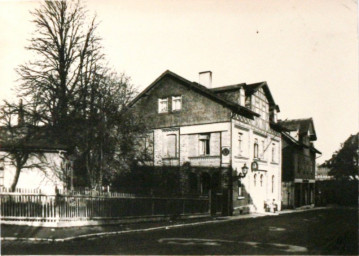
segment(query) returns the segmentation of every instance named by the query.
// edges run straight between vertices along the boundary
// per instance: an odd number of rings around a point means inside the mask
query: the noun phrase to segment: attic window
[[[180,111],[182,106],[182,97],[180,96],[172,96],[172,111]]]
[[[161,113],[167,113],[168,111],[168,98],[161,98],[159,99],[158,100],[158,112]]]

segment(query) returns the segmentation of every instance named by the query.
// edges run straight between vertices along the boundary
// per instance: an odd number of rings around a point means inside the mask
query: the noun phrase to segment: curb
[[[11,237],[1,237],[0,241],[21,241],[44,242],[64,242],[79,239],[83,239],[95,237],[101,237],[131,233],[146,232],[158,230],[162,230],[176,228],[191,226],[196,226],[208,224],[222,223],[237,220],[258,218],[270,216],[277,216],[286,214],[317,210],[328,209],[330,208],[326,207],[317,207],[319,208],[302,209],[283,212],[278,213],[274,214],[259,214],[236,217],[223,217],[226,219],[219,219],[207,221],[190,223],[179,224],[148,228],[142,229],[127,230],[106,232],[87,234],[62,238],[35,238],[31,237],[27,238],[21,237],[23,238]]]

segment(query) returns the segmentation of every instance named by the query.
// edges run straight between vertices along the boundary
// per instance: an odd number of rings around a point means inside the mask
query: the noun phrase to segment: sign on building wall
[[[222,160],[222,164],[230,164],[230,157],[231,153],[230,151],[230,147],[226,146],[223,146],[221,149]]]

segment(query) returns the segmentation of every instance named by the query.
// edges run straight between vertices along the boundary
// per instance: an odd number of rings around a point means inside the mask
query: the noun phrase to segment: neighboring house
[[[333,180],[335,176],[329,175],[330,169],[331,168],[327,167],[323,164],[318,166],[317,165],[317,169],[315,175],[315,180],[318,181]]]
[[[22,138],[18,139],[14,138],[9,141],[10,136],[25,137],[30,128],[20,126],[9,128],[0,126],[0,188],[9,190],[12,185],[16,175],[16,157],[24,162],[16,186],[17,190],[39,190],[45,194],[55,194],[55,188],[63,190],[69,181],[70,167],[69,162],[66,158],[66,147],[62,146],[50,141],[43,132],[35,132],[28,138],[24,139]]]
[[[211,71],[200,73],[200,84],[188,80],[170,71],[166,71],[136,97],[130,105],[131,109],[145,120],[149,131],[143,143],[146,152],[149,156],[147,164],[156,167],[177,167],[182,174],[181,179],[183,194],[194,193],[211,196],[211,213],[237,214],[245,210],[256,212],[265,212],[265,202],[273,202],[278,203],[280,211],[281,193],[281,136],[279,128],[276,123],[276,117],[279,108],[274,101],[266,82],[251,84],[240,84],[215,88],[211,88]],[[239,179],[237,173],[241,173],[244,166],[250,168],[245,178]]]
[[[282,134],[282,202],[283,208],[295,208],[307,205],[314,205],[315,201],[315,177],[316,155],[322,153],[314,147],[313,141],[317,140],[314,124],[312,118],[308,118],[306,119],[301,119],[278,121],[278,124],[286,129]]]

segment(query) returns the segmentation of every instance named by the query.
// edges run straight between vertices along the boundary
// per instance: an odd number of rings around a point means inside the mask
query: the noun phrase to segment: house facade
[[[63,190],[67,188],[67,184],[71,183],[70,177],[72,168],[70,162],[67,158],[66,154],[67,148],[49,140],[42,129],[32,128],[22,125],[11,127],[0,127],[0,190],[10,191],[15,179],[16,187],[19,191],[40,191],[44,194],[54,194],[56,189]],[[20,172],[17,172],[17,166],[21,166]]]
[[[26,162],[25,167],[21,170],[16,187],[21,190],[26,190],[30,191],[37,190],[45,194],[55,194],[55,189],[64,190],[66,187],[63,177],[63,170],[64,160],[62,156],[63,152],[62,150],[41,149],[41,162],[35,154],[31,154]],[[0,188],[4,188],[8,191],[11,187],[16,175],[16,168],[11,160],[7,156],[9,151],[0,149],[0,159],[5,158],[0,161]]]
[[[170,71],[166,71],[134,99],[129,108],[146,121],[148,133],[142,144],[148,156],[146,164],[155,167],[177,167],[181,175],[182,194],[198,194],[210,197],[212,213],[225,215],[238,214],[245,211],[258,212],[265,212],[265,202],[276,202],[280,211],[281,193],[281,140],[280,127],[276,123],[276,116],[280,109],[275,103],[266,82],[251,84],[241,84],[211,88],[211,72],[205,72],[199,75],[205,79],[206,86],[190,81]],[[246,168],[248,171],[243,178],[243,172]]]
[[[282,202],[284,208],[295,208],[303,206],[314,206],[315,202],[315,182],[316,160],[317,154],[322,154],[314,146],[314,142],[317,138],[315,130],[314,123],[312,118],[305,119],[300,119],[280,121],[278,123],[287,130],[282,132],[282,166],[283,164],[282,177],[283,182],[282,191]]]

